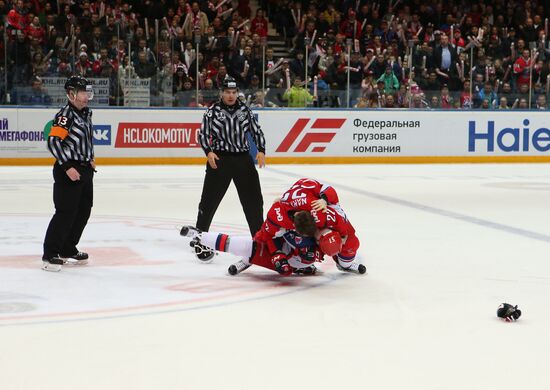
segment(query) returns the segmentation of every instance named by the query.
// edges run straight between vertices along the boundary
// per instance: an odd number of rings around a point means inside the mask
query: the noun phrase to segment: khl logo
[[[476,141],[483,142],[482,145],[486,145],[486,152],[495,152],[495,143],[499,151],[506,152],[520,152],[518,151],[528,152],[531,146],[537,151],[542,152],[546,152],[550,150],[550,130],[546,128],[540,128],[531,133],[528,119],[524,119],[523,124],[523,129],[509,127],[501,129],[495,132],[495,121],[488,121],[487,126],[487,131],[476,132],[476,121],[469,121],[469,141],[468,152],[476,152]]]
[[[94,145],[111,145],[111,126],[109,125],[93,125],[93,133]]]
[[[330,143],[336,134],[335,130],[339,129],[342,127],[346,120],[341,118],[337,119],[319,118],[314,121],[310,128],[312,129],[327,130],[334,130],[331,132],[327,132],[307,131],[293,150],[293,152],[306,152],[309,147],[315,143],[322,143],[326,144]],[[300,136],[310,121],[310,119],[302,118],[297,120],[292,128],[276,150],[276,152],[288,152],[293,144]],[[311,151],[318,153],[324,152],[326,146],[314,146]]]

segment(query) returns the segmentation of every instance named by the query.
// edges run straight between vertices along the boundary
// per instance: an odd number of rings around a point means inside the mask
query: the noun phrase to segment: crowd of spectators
[[[0,100],[12,93],[12,103],[17,103],[18,89],[26,87],[26,104],[48,104],[48,93],[41,84],[42,77],[81,74],[88,78],[109,78],[109,105],[124,104],[123,79],[151,79],[151,96],[169,95],[171,105],[196,107],[207,106],[217,99],[220,84],[228,74],[236,79],[250,104],[257,106],[303,106],[470,109],[548,108],[547,99],[550,83],[550,47],[548,37],[549,8],[541,1],[476,1],[396,0],[372,2],[363,0],[323,1],[260,0],[257,9],[246,0],[162,0],[156,1],[106,0],[0,0],[0,16],[4,21],[0,27],[0,65],[3,74],[0,83]],[[268,37],[269,23],[289,49],[288,55],[278,58]]]

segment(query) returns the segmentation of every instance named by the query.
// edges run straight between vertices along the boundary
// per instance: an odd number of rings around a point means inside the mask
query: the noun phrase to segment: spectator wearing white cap
[[[79,59],[77,63],[75,65],[75,72],[76,74],[87,78],[92,76],[93,75],[92,64],[88,58],[88,54],[84,51],[82,51],[79,55]]]

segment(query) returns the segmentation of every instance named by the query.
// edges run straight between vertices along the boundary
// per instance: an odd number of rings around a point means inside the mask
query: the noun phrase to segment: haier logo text
[[[111,145],[111,126],[109,125],[93,125],[93,133],[94,145]]]
[[[495,140],[497,151],[508,152],[527,152],[531,150],[531,147],[540,152],[545,152],[550,150],[550,130],[546,128],[541,128],[534,130],[529,128],[529,120],[525,119],[522,128],[518,127],[514,128],[507,127],[499,130],[495,130],[495,121],[488,121],[486,128],[476,127],[476,121],[469,121],[469,141],[468,152],[476,152],[476,147],[480,151],[495,152]]]

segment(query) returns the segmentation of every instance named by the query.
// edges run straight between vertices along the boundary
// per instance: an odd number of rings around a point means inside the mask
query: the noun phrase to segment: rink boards
[[[550,162],[550,127],[546,111],[419,111],[397,110],[319,110],[259,109],[254,111],[266,137],[268,163],[449,163],[472,162]],[[205,160],[198,138],[204,109],[93,109],[95,151],[98,163],[121,164],[148,164],[161,163],[202,164]],[[49,164],[53,161],[46,147],[44,128],[57,112],[56,108],[3,108],[0,112],[0,165],[17,165]]]

